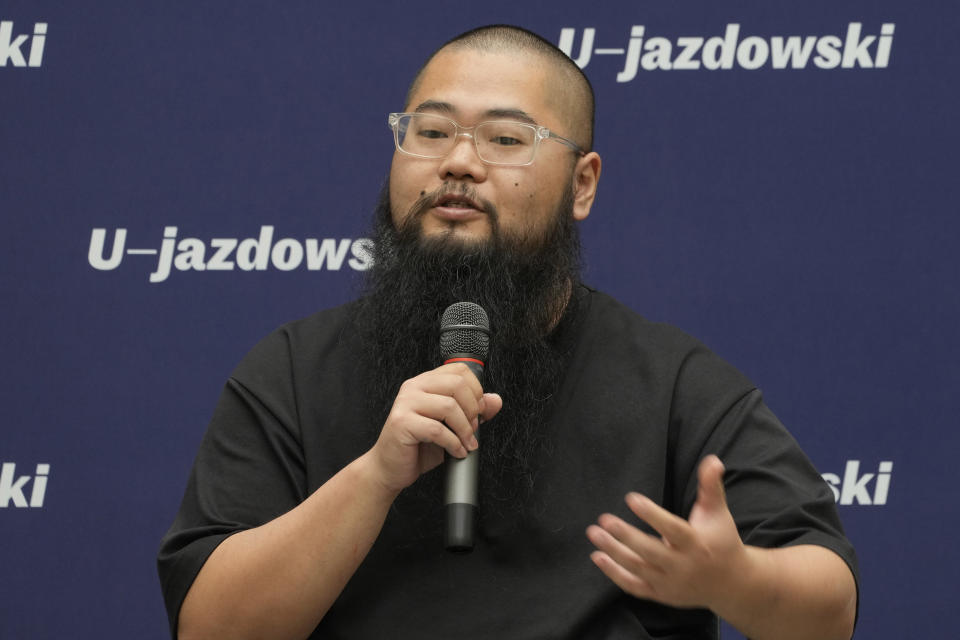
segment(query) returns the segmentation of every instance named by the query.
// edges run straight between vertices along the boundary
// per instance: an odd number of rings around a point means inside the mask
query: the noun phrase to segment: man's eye
[[[497,145],[504,146],[511,146],[523,144],[523,142],[516,138],[508,136],[498,136],[491,139],[491,142]]]
[[[418,131],[418,136],[428,138],[443,138],[447,137],[446,132],[440,130],[432,129],[423,129]]]

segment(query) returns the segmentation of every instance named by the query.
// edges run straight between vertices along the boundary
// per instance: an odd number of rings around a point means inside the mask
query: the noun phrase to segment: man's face
[[[395,151],[391,167],[389,188],[393,223],[398,229],[412,216],[419,216],[422,236],[446,235],[464,243],[481,242],[490,237],[495,217],[499,233],[522,241],[535,241],[547,227],[562,200],[564,189],[571,189],[575,158],[567,146],[546,140],[541,142],[533,164],[525,166],[504,166],[486,165],[478,158],[472,138],[461,136],[445,158],[429,159],[414,157]],[[528,55],[487,53],[466,49],[448,49],[435,56],[424,71],[406,109],[445,116],[467,127],[489,120],[533,121],[565,136],[569,136],[558,104],[553,101],[549,89],[551,78],[550,68],[537,57]]]

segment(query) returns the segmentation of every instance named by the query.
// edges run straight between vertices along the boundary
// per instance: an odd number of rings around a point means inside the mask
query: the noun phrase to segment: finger
[[[483,391],[480,382],[467,365],[461,362],[457,362],[443,365],[433,371],[441,371],[459,376],[466,384],[474,396],[479,399],[482,395]]]
[[[587,530],[587,537],[599,550],[604,552],[618,564],[627,570],[641,577],[648,577],[650,573],[660,571],[652,566],[641,556],[623,542],[612,535],[603,527],[596,525],[591,525]]]
[[[453,396],[458,390],[462,390],[476,402],[483,396],[482,389],[475,377],[462,363],[453,363],[432,371],[426,372],[405,382],[401,388],[407,387],[439,395]],[[461,372],[462,368],[466,373]]]
[[[500,395],[495,393],[484,393],[481,399],[481,409],[480,416],[484,421],[488,421],[494,417],[501,409],[503,405],[503,401]]]
[[[471,390],[465,386],[458,386],[454,392],[453,397],[472,426],[472,430],[475,431],[479,423],[478,418],[481,410],[482,396],[478,397],[473,395]]]
[[[444,449],[452,456],[459,458],[467,457],[467,450],[461,440],[444,424],[436,420],[414,414],[405,427],[412,441],[404,444],[415,444],[432,443]]]
[[[590,556],[595,565],[612,581],[623,590],[629,594],[640,598],[655,599],[655,592],[652,586],[642,578],[625,569],[604,552],[595,550]]]
[[[698,496],[697,501],[705,510],[716,510],[726,508],[726,501],[723,483],[724,465],[716,455],[709,455],[703,459],[698,468]]]
[[[410,381],[413,389],[440,396],[448,396],[454,398],[461,407],[468,420],[473,423],[474,432],[478,424],[477,418],[481,410],[482,390],[472,373],[467,370],[466,378],[457,371],[440,372],[436,370],[417,377]],[[452,368],[456,366],[452,364],[447,366]],[[465,369],[465,365],[460,365]]]
[[[626,496],[626,503],[635,514],[654,529],[672,546],[676,548],[685,548],[693,541],[693,533],[688,522],[663,508],[655,503],[647,497],[638,493],[632,492]]]
[[[470,450],[477,448],[475,436],[474,436],[476,420],[468,418],[458,400],[454,397],[424,393],[412,399],[406,408],[417,415],[431,419],[446,426],[448,430],[453,432],[463,445]]]
[[[664,572],[670,564],[672,551],[658,538],[647,534],[617,517],[610,514],[602,514],[598,520],[599,526],[613,537],[629,548],[642,559],[648,565],[657,571]]]

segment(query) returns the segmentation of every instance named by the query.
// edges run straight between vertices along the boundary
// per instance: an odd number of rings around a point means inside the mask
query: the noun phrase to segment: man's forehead
[[[505,106],[492,106],[483,110],[480,115],[489,119],[513,120],[533,124],[539,124],[535,116],[519,107],[503,105]],[[409,110],[421,113],[438,113],[455,119],[463,115],[457,105],[439,100],[427,99],[416,105],[410,105]]]
[[[451,117],[481,117],[511,119],[540,124],[552,109],[547,67],[538,56],[481,51],[470,49],[454,49],[440,51],[424,68],[411,95],[407,110],[442,113]]]

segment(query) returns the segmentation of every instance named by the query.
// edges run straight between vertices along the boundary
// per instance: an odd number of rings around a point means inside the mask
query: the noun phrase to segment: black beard
[[[440,365],[439,332],[441,314],[452,303],[466,301],[477,303],[488,313],[491,330],[490,353],[484,375],[484,391],[500,393],[504,404],[499,414],[479,429],[481,477],[480,496],[484,517],[521,513],[535,484],[539,460],[550,451],[549,399],[557,392],[564,373],[565,355],[556,339],[566,322],[560,320],[574,315],[579,281],[580,241],[572,214],[572,190],[570,186],[546,230],[538,237],[509,237],[500,231],[495,211],[489,214],[491,233],[487,240],[464,242],[448,233],[423,239],[421,230],[424,208],[415,206],[400,230],[393,227],[388,190],[385,186],[376,211],[374,265],[368,273],[366,291],[358,317],[365,347],[364,364],[372,377],[370,388],[376,438],[403,381]],[[439,475],[431,472],[406,491],[403,502],[429,500],[440,504]]]

